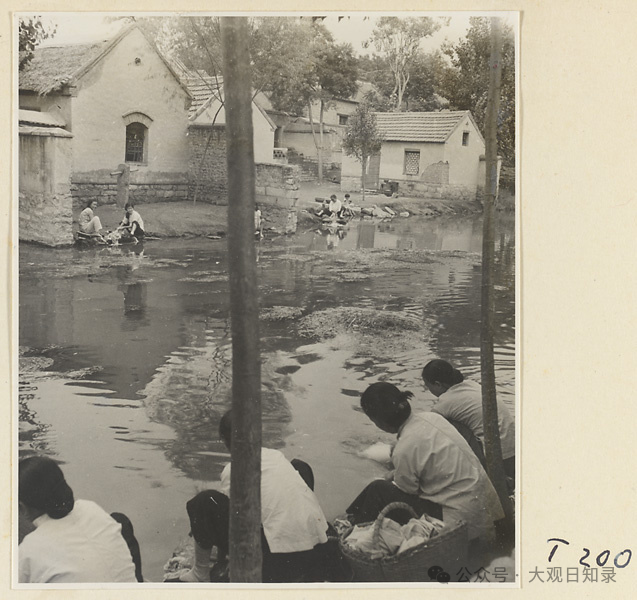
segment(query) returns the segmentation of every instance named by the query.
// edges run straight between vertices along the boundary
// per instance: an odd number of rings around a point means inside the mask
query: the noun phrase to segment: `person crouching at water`
[[[469,541],[474,540],[474,546],[490,545],[496,539],[494,522],[504,517],[498,497],[486,473],[464,439],[444,417],[433,413],[413,414],[409,401],[413,393],[402,391],[388,382],[377,382],[368,387],[361,396],[361,407],[370,420],[381,430],[398,435],[392,455],[393,470],[386,480],[376,480],[369,484],[346,510],[352,523],[373,521],[387,504],[396,501],[406,502],[420,515],[425,513],[446,522],[463,520],[468,525]]]
[[[93,214],[98,206],[98,202],[95,200],[90,200],[80,214],[78,220],[80,232],[89,235],[93,235],[98,237],[102,237],[101,230],[102,232],[102,225],[99,217]]]
[[[484,430],[481,386],[476,382],[464,379],[463,375],[448,362],[440,359],[431,360],[422,370],[422,377],[425,387],[439,400],[431,410],[452,421],[457,422],[467,427],[479,441],[482,451],[484,451]],[[511,480],[513,486],[515,479],[515,422],[511,413],[506,405],[501,400],[497,398],[498,425],[505,473]]]
[[[261,449],[261,498],[262,520],[261,538],[263,559],[262,575],[264,583],[308,581],[322,581],[322,564],[327,538],[327,522],[313,490],[314,479],[310,466],[302,461],[288,461],[280,451],[266,448]],[[179,575],[175,581],[187,582],[210,581],[211,549],[216,545],[218,558],[215,571],[223,571],[217,566],[229,553],[229,498],[231,467],[229,463],[222,472],[220,490],[205,490],[187,502],[192,535],[195,541],[195,564],[193,568]],[[229,450],[231,446],[232,422],[232,411],[228,411],[220,420],[219,435]]]
[[[68,485],[60,468],[52,459],[35,456],[21,460],[19,464],[19,487],[18,492],[20,529],[24,533],[28,530],[18,547],[19,583],[75,583],[130,582],[141,581],[141,560],[139,564],[140,579],[136,579],[136,568],[129,547],[123,536],[122,525],[95,503],[87,500],[75,500],[72,489]],[[131,524],[125,516],[119,515],[126,523]],[[136,545],[131,526],[129,532]]]
[[[127,203],[125,206],[125,216],[118,228],[118,231],[127,233],[129,235],[138,239],[144,237],[145,234],[143,221],[139,213],[135,209],[133,203]]]

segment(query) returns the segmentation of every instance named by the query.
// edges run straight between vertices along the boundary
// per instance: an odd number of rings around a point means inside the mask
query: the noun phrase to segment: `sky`
[[[56,23],[57,31],[53,38],[45,41],[42,45],[51,45],[75,43],[85,43],[110,38],[121,26],[120,22],[108,23],[106,17],[135,13],[78,13],[60,13],[40,13],[45,21]],[[359,13],[323,13],[328,17],[323,21],[337,41],[351,43],[357,53],[362,54],[373,51],[373,47],[365,50],[361,43],[370,37],[376,21],[379,17],[390,13]],[[423,16],[451,16],[450,26],[443,28],[431,37],[423,42],[422,47],[426,52],[438,48],[446,38],[453,42],[464,36],[469,25],[469,17],[484,13],[455,11],[443,13],[420,13]],[[508,21],[513,22],[515,15],[511,13],[501,13]],[[419,13],[410,12],[401,15],[407,16],[415,16]],[[398,11],[391,16],[401,16]],[[339,22],[338,15],[345,15]],[[143,13],[143,16],[151,16],[151,13]],[[273,15],[282,13],[266,13]],[[163,13],[157,13],[158,17]]]

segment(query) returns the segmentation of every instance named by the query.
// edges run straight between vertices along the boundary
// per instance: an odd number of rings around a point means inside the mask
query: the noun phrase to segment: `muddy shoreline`
[[[156,236],[169,238],[184,237],[225,236],[228,229],[228,207],[224,205],[217,205],[187,202],[159,202],[142,204],[137,207],[144,220],[148,232]],[[361,206],[388,206],[398,214],[408,212],[411,217],[418,216],[432,218],[444,216],[479,214],[482,210],[481,204],[474,201],[452,201],[403,198],[390,198],[380,195],[368,195],[364,203],[360,202]],[[266,233],[283,234],[282,226],[289,209],[264,204],[261,208],[263,213],[264,229]],[[304,199],[297,207],[297,231],[303,231],[317,224],[312,216],[311,211],[318,203],[311,199]],[[101,220],[105,230],[114,230],[122,219],[122,210],[115,205],[101,205],[96,212]],[[397,216],[396,219],[410,218]]]

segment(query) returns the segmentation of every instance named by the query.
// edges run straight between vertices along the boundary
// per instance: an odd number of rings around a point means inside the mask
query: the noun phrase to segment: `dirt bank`
[[[136,208],[141,214],[148,232],[163,237],[214,236],[224,236],[227,231],[227,206],[188,202],[159,202],[139,204]],[[455,201],[400,197],[392,198],[379,194],[367,194],[363,202],[361,194],[352,194],[352,200],[356,206],[388,206],[397,213],[408,212],[410,216],[424,216],[433,218],[445,215],[464,215],[481,213],[482,208],[479,202],[472,201]],[[297,204],[298,228],[305,229],[315,223],[310,213],[318,204],[316,199],[327,197],[334,193],[341,197],[343,196],[338,185],[329,183],[320,185],[312,182],[302,184]],[[261,205],[265,230],[282,233],[280,224],[285,222],[288,209],[267,205]],[[106,230],[113,230],[123,218],[123,210],[113,205],[103,205],[98,208],[96,212]],[[513,206],[513,202],[501,201],[501,208]]]

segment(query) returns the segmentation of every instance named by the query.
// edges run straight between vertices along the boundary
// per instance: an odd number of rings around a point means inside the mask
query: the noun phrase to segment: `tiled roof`
[[[438,143],[444,143],[461,120],[468,115],[470,111],[443,111],[439,112],[410,112],[388,113],[375,113],[378,129],[386,141],[431,142]]]
[[[193,75],[182,79],[192,96],[192,103],[189,111],[192,116],[214,93],[218,91],[222,84],[222,79],[211,77],[207,75]]]

